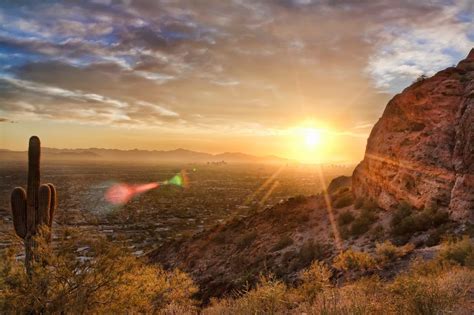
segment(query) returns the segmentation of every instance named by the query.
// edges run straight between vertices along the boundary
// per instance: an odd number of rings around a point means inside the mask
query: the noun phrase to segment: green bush
[[[257,236],[257,232],[255,231],[251,231],[244,235],[238,240],[237,245],[239,249],[243,249],[246,248],[251,245],[256,238]]]
[[[356,199],[354,203],[354,208],[357,209],[361,208],[362,207],[364,203],[364,199],[359,197],[359,198]]]
[[[338,222],[340,226],[346,225],[354,221],[355,218],[351,211],[347,210],[347,211],[341,213],[338,218]]]
[[[370,199],[365,199],[367,200],[364,200],[362,205],[362,209],[369,210],[376,210],[378,207],[376,202]]]
[[[280,238],[280,239],[271,249],[272,252],[278,251],[283,249],[293,244],[293,239],[287,235],[285,235]]]
[[[474,224],[472,224],[468,222],[467,221],[465,228],[465,232],[469,237],[474,238]]]
[[[310,219],[310,217],[308,213],[299,213],[301,214],[297,215],[295,219],[298,224],[303,224],[307,223]]]
[[[391,234],[394,236],[400,236],[406,239],[416,232],[424,231],[441,226],[449,221],[449,214],[445,211],[438,210],[436,207],[427,208],[420,212],[415,212],[409,204],[405,203],[401,203],[393,215],[390,223],[391,227]]]
[[[373,210],[365,209],[363,209],[357,218],[352,222],[350,230],[350,234],[353,236],[359,236],[365,233],[369,230],[371,225],[377,220],[377,217]]]
[[[298,265],[294,267],[300,268],[305,267],[311,264],[315,260],[322,260],[326,256],[327,252],[327,246],[325,246],[312,240],[307,240],[309,241],[304,242],[298,253]]]
[[[287,203],[291,205],[295,205],[300,204],[306,201],[308,199],[303,195],[299,195],[292,197],[288,198]]]
[[[430,247],[433,246],[438,245],[442,240],[443,236],[445,236],[448,229],[448,228],[447,224],[442,224],[444,225],[439,226],[435,229],[429,233],[428,239],[425,241],[425,245]]]
[[[442,261],[453,262],[465,266],[474,267],[474,245],[472,240],[467,236],[465,236],[461,239],[455,239],[449,240],[443,243],[440,251],[437,258]]]
[[[346,207],[352,204],[353,202],[353,198],[351,193],[350,192],[344,194],[334,201],[333,204],[334,208],[337,208],[335,209]]]
[[[384,238],[385,234],[384,228],[381,224],[377,225],[370,231],[371,239],[376,240],[380,240]]]
[[[219,244],[225,244],[227,241],[227,235],[226,231],[217,231],[213,239],[214,241],[215,242]]]

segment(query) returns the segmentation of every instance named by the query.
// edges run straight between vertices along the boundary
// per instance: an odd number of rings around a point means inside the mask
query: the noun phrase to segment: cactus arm
[[[26,193],[24,189],[20,187],[16,187],[11,194],[11,207],[13,219],[14,227],[16,233],[19,237],[24,239],[27,233],[27,208]]]
[[[41,152],[40,141],[38,137],[32,136],[29,141],[28,158],[28,172],[27,195],[27,231],[34,235],[35,229],[36,212],[38,208],[38,194],[40,183],[40,158]]]
[[[44,184],[39,187],[38,198],[38,207],[36,219],[37,228],[41,225],[46,224],[50,225],[49,224],[50,206],[51,208],[51,191],[49,185],[45,184]]]
[[[50,183],[46,184],[49,186],[51,193],[51,202],[50,207],[49,220],[48,224],[51,229],[53,221],[53,220],[55,209],[56,211],[58,201],[57,192],[57,191],[54,185]]]

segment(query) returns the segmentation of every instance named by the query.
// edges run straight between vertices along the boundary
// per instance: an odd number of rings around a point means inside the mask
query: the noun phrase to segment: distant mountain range
[[[190,162],[203,163],[212,162],[243,163],[284,163],[292,161],[275,156],[255,156],[238,152],[227,152],[219,154],[213,154],[193,151],[180,148],[168,151],[148,150],[140,150],[136,149],[132,150],[107,149],[99,148],[77,149],[68,149],[42,148],[42,156],[44,160],[66,160],[89,161],[93,160],[151,162]],[[13,151],[4,149],[0,149],[0,160],[27,160],[27,151]]]

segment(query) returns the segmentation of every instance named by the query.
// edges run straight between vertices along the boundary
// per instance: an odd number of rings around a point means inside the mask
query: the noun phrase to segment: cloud
[[[367,123],[361,122],[363,123],[360,123],[354,126],[353,129],[368,129],[373,127],[374,125],[374,123]]]
[[[176,118],[179,117],[179,114],[175,112],[158,105],[142,101],[139,101],[135,104],[149,108],[155,113],[159,115],[159,116],[166,117]]]
[[[388,1],[311,0],[251,1],[242,0],[206,2],[194,1],[102,1],[52,2],[22,1],[22,6],[11,2],[0,5],[0,114],[7,117],[64,121],[81,124],[106,122],[112,126],[156,127],[171,128],[178,124],[205,131],[232,124],[232,130],[255,130],[254,126],[270,129],[280,129],[300,123],[302,119],[315,117],[321,121],[334,121],[335,127],[343,130],[362,121],[369,124],[377,119],[392,93],[397,92],[422,73],[430,74],[459,60],[473,45],[473,1]]]
[[[120,125],[138,126],[143,125],[154,125],[169,121],[174,121],[179,118],[179,114],[162,106],[138,100],[125,101],[94,93],[88,93],[78,90],[69,90],[53,86],[7,77],[0,77],[0,88],[9,91],[0,95],[2,104],[1,112],[5,112],[14,117],[25,119],[45,119],[69,121],[97,124],[110,123]]]
[[[394,21],[391,25],[383,27],[375,32],[375,36],[378,40],[375,46],[376,52],[369,59],[367,71],[372,76],[377,87],[395,92],[399,91],[405,86],[422,74],[431,75],[442,69],[453,65],[463,58],[474,45],[474,39],[468,36],[474,32],[474,24],[472,19],[463,18],[463,16],[474,16],[474,3],[466,1],[454,1],[455,5],[440,3],[435,11],[425,15],[424,20],[413,23],[402,20]]]
[[[8,77],[1,77],[0,79],[14,86],[27,91],[45,95],[50,96],[64,98],[76,101],[83,102],[98,102],[107,104],[113,106],[117,108],[123,108],[128,107],[128,103],[100,95],[91,93],[85,93],[81,91],[72,91],[56,87],[12,78]]]
[[[15,123],[17,122],[6,118],[0,117],[0,123]]]

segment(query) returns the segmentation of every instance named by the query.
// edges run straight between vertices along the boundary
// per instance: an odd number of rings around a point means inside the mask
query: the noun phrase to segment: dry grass
[[[472,240],[464,239],[444,244],[437,259],[426,262],[419,259],[414,260],[409,269],[390,281],[386,281],[374,276],[364,277],[340,287],[331,282],[332,272],[327,266],[320,262],[315,262],[307,269],[300,273],[300,284],[296,287],[291,287],[273,278],[262,278],[260,283],[255,289],[242,292],[235,297],[212,301],[211,305],[203,310],[202,314],[335,314],[416,314],[423,315],[446,314],[472,314],[472,293],[474,289],[474,270],[469,266],[472,252]],[[375,266],[375,260],[370,254],[349,250],[336,257],[334,264],[337,268],[346,271],[351,271],[371,268]],[[390,243],[378,244],[376,256],[391,260],[406,255],[412,250],[411,246],[398,247]]]
[[[376,244],[376,250],[375,250],[377,261],[383,265],[404,257],[413,251],[414,245],[410,243],[403,246],[398,246],[394,245],[389,241],[384,241],[386,242]]]
[[[356,251],[350,249],[341,253],[335,257],[333,264],[333,268],[343,271],[363,271],[374,268],[376,266],[376,262],[374,258],[369,254],[364,252]]]

